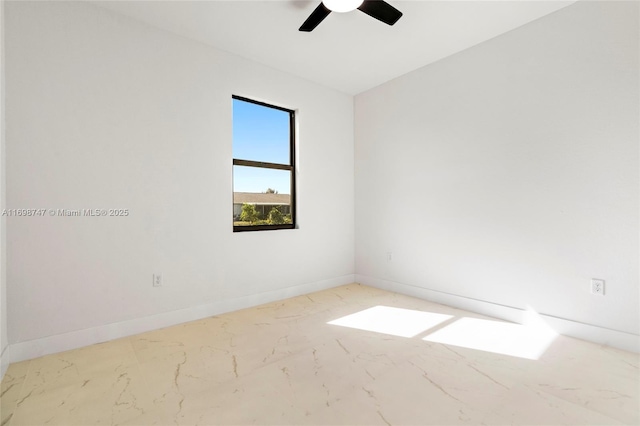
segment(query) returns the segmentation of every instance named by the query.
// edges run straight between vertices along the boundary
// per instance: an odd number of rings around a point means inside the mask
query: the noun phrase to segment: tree
[[[251,204],[243,203],[242,207],[242,211],[240,217],[241,221],[244,221],[249,222],[253,224],[255,222],[259,219],[258,214],[257,210],[256,212],[255,206]]]
[[[270,188],[268,188],[265,193],[270,194],[278,194],[278,191],[274,189]]]
[[[285,223],[285,219],[283,215],[278,206],[274,206],[270,211],[268,215],[268,222],[271,224],[283,224]]]

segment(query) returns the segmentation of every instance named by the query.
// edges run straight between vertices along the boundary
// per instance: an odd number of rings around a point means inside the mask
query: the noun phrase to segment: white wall
[[[427,289],[520,309],[532,308],[539,313],[635,335],[639,334],[639,157],[638,2],[580,2],[470,49],[358,95],[355,100],[356,158],[356,269],[360,282],[383,285],[404,292]],[[606,279],[606,297],[589,294],[590,278]],[[388,262],[386,252],[394,253]]]
[[[354,281],[353,101],[351,97],[80,2],[7,3],[7,205],[12,208],[129,208],[132,214],[125,218],[94,218],[56,217],[10,218],[8,222],[8,282],[10,343],[24,349],[14,360],[35,355],[21,343],[86,329],[91,330],[69,346],[91,343],[92,329],[104,331],[108,324],[126,324],[113,333],[120,335],[141,330],[135,320],[147,318],[143,329],[205,314]],[[298,110],[298,204],[299,230],[232,233],[232,93]],[[152,273],[163,273],[164,287],[152,288]],[[175,311],[184,313],[173,317],[161,315]],[[40,345],[41,353],[53,351]]]
[[[4,15],[5,1],[0,1],[0,213],[6,206],[5,151],[5,51],[4,47],[5,43],[5,34]],[[8,366],[8,358],[5,351],[8,346],[7,325],[7,308],[6,285],[6,217],[0,215],[0,379],[2,378]]]

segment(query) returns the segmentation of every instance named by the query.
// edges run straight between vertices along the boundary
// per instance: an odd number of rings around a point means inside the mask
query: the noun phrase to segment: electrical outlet
[[[605,280],[599,279],[591,279],[591,293],[594,294],[604,296],[605,286]]]
[[[389,251],[389,252],[386,253],[387,261],[392,261],[393,257],[393,253]]]
[[[161,287],[162,285],[162,275],[160,274],[153,274],[153,287]]]

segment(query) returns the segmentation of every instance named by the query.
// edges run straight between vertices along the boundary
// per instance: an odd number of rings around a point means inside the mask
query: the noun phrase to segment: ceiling
[[[298,32],[300,25],[321,1],[273,0],[251,1],[238,0],[226,1],[201,1],[175,0],[171,1],[97,1],[100,6],[181,35],[352,95],[360,93],[394,78],[485,41],[574,3],[574,1],[553,1],[535,0],[525,1],[503,0],[493,1],[423,0],[403,1],[389,0],[388,2],[403,12],[403,17],[393,26],[388,26],[357,10],[349,13],[332,13],[311,33]]]

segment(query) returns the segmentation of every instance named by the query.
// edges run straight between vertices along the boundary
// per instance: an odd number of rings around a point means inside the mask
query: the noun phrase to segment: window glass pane
[[[233,99],[233,158],[282,164],[290,164],[290,116],[288,112],[236,99]]]
[[[291,223],[291,171],[242,166],[233,166],[233,173],[234,191],[233,216],[234,226],[271,225]]]

